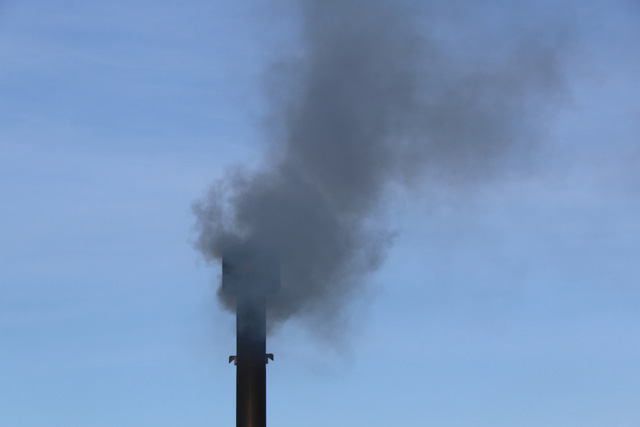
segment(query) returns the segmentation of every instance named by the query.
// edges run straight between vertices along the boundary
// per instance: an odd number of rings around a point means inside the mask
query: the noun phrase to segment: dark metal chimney
[[[236,315],[237,353],[228,360],[234,361],[237,368],[236,389],[236,427],[266,427],[266,366],[269,357],[273,361],[273,354],[266,354],[266,297],[279,289],[279,267],[278,260],[267,252],[250,243],[246,243],[225,253],[223,259],[223,274],[222,285],[224,291],[236,297]]]

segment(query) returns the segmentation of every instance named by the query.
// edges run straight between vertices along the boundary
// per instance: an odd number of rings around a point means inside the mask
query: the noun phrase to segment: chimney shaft
[[[264,296],[252,296],[238,295],[236,300],[237,308],[237,350],[236,361],[237,367],[236,400],[236,427],[266,427],[266,421],[266,301]]]
[[[236,297],[236,316],[237,354],[229,359],[235,360],[237,368],[236,387],[236,427],[266,427],[266,369],[267,357],[273,359],[273,355],[266,353],[266,303],[267,295],[276,292],[280,285],[279,264],[274,255],[249,242],[227,250],[222,265],[222,287],[225,292]]]

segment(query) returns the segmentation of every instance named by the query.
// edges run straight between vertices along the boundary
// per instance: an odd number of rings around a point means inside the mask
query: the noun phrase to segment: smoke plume
[[[529,34],[514,34],[500,46],[482,55],[477,49],[488,49],[488,44],[478,46],[474,55],[472,43],[458,51],[429,28],[431,21],[420,21],[400,2],[380,0],[302,0],[302,56],[291,61],[275,87],[281,88],[271,99],[276,138],[272,135],[263,164],[258,170],[233,172],[219,181],[205,198],[194,203],[198,233],[196,245],[208,261],[220,260],[225,252],[247,240],[278,256],[281,262],[282,288],[269,302],[270,319],[281,322],[294,315],[326,320],[339,317],[349,297],[363,285],[365,275],[378,267],[391,240],[389,232],[373,218],[383,204],[391,186],[422,182],[467,185],[488,177],[531,147],[539,130],[534,113],[560,85],[557,51]],[[218,292],[223,304],[234,309],[223,293]]]

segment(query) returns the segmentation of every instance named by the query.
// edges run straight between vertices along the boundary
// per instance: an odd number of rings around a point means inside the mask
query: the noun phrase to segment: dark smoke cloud
[[[538,130],[531,115],[561,86],[556,50],[528,34],[505,41],[501,48],[484,56],[450,51],[446,42],[428,33],[428,23],[421,23],[397,2],[378,0],[321,0],[303,2],[302,56],[285,68],[274,87],[282,88],[272,99],[277,138],[270,144],[264,165],[257,171],[236,171],[217,183],[206,198],[194,203],[198,234],[196,246],[210,261],[221,259],[223,252],[248,239],[280,257],[282,264],[282,289],[270,302],[271,318],[277,322],[298,315],[324,321],[341,316],[345,302],[363,285],[363,276],[379,267],[391,236],[374,218],[391,185],[428,181],[468,185],[489,176],[527,150]],[[219,291],[220,299],[232,310],[234,305]]]

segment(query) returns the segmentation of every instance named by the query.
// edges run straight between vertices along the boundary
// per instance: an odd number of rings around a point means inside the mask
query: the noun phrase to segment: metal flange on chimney
[[[248,242],[225,252],[222,265],[222,287],[224,292],[236,297],[236,328],[237,344],[236,355],[229,358],[229,362],[234,362],[237,368],[236,387],[236,427],[266,427],[266,365],[269,359],[273,360],[273,354],[266,354],[266,304],[267,296],[277,291],[280,286],[280,268],[278,259],[263,248],[255,244]]]

